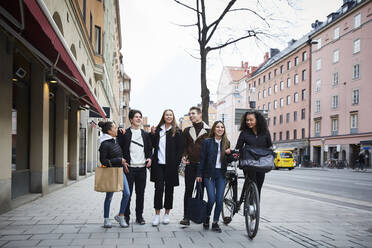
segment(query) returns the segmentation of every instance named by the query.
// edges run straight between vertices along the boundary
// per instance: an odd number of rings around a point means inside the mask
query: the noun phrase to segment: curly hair
[[[268,128],[266,119],[265,118],[261,112],[254,110],[249,110],[242,116],[240,124],[240,128],[239,131],[246,131],[251,128],[249,128],[246,123],[246,119],[248,115],[255,115],[256,121],[257,133],[260,135],[262,135],[268,132]]]

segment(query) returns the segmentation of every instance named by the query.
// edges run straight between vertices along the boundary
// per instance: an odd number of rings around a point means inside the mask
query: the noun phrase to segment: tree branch
[[[248,11],[252,13],[261,19],[266,23],[269,28],[270,26],[270,25],[264,17],[263,17],[255,11],[251,9],[247,8],[240,8],[236,9],[232,9],[227,12],[242,11]]]
[[[173,0],[180,5],[192,10],[198,13],[198,14],[202,14],[200,12],[192,7],[189,6],[177,0]]]
[[[174,25],[176,25],[182,27],[191,27],[199,25],[197,24],[199,23],[191,24],[187,24],[189,25],[185,24],[179,24],[172,22],[170,22]]]
[[[248,34],[239,38],[231,40],[230,38],[226,43],[219,46],[213,47],[207,47],[207,50],[208,52],[214,50],[220,49],[229,45],[237,42],[244,39],[251,37],[255,37],[258,35],[256,34],[261,34],[261,32],[257,32],[252,30],[247,30]]]
[[[198,35],[198,43],[201,44],[201,33],[200,20],[200,16],[197,12],[197,19]],[[199,0],[196,0],[197,10],[199,13]]]

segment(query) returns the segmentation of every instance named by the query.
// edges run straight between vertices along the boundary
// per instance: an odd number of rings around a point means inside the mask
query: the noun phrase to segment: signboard
[[[91,111],[89,111],[89,117],[96,118],[102,118],[102,116],[95,112]],[[103,107],[103,109],[106,115],[106,118],[110,118],[110,107]]]
[[[262,113],[267,120],[268,116],[267,112],[263,110],[249,109],[236,108],[235,111],[235,119],[234,121],[235,125],[240,125],[240,122],[243,115],[248,111],[257,111]]]

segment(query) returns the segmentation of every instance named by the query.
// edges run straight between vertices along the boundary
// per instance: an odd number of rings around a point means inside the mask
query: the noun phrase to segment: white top
[[[171,126],[165,130],[165,124],[163,124],[159,133],[160,138],[159,141],[158,158],[158,164],[166,164],[166,132],[170,130],[173,127]]]
[[[130,144],[130,153],[131,161],[130,166],[133,167],[144,167],[145,165],[146,157],[145,159],[144,148],[132,142]],[[144,141],[143,141],[141,133],[141,129],[132,129],[131,127],[132,136],[132,140],[139,144],[144,145]]]
[[[215,138],[215,141],[218,145],[218,151],[217,155],[216,164],[215,168],[220,169],[221,169],[221,147],[220,149],[221,143],[221,138],[220,140],[216,140]]]

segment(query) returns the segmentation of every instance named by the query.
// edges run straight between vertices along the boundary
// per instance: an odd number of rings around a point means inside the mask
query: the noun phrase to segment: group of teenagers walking
[[[147,172],[146,168],[150,169],[150,179],[155,185],[154,203],[155,215],[152,222],[152,226],[157,226],[161,223],[166,224],[170,223],[170,212],[173,207],[173,201],[174,187],[179,186],[179,167],[181,162],[185,165],[184,176],[185,183],[184,202],[184,214],[180,224],[186,226],[190,225],[188,202],[193,194],[195,183],[201,183],[206,190],[208,198],[207,209],[207,217],[203,223],[205,229],[210,229],[210,215],[215,205],[211,228],[214,232],[222,232],[218,223],[222,207],[226,181],[225,177],[228,164],[239,156],[231,150],[224,123],[216,120],[211,128],[203,122],[201,109],[197,107],[190,107],[189,116],[193,126],[185,128],[183,132],[177,125],[174,113],[171,109],[165,110],[158,125],[151,128],[150,134],[142,129],[142,113],[138,110],[133,110],[129,112],[130,127],[124,130],[115,126],[113,122],[108,121],[99,123],[103,133],[100,139],[100,163],[107,167],[123,167],[124,188],[119,213],[113,218],[123,227],[128,227],[130,220],[130,203],[134,185],[136,196],[136,223],[144,226],[145,222],[143,216],[144,200]],[[262,148],[272,147],[271,139],[264,116],[259,111],[249,111],[243,115],[240,127],[240,134],[235,149],[239,150],[245,145]],[[110,208],[113,192],[107,192],[104,204],[104,228],[112,227],[109,216]],[[248,176],[256,182],[260,194],[266,173],[254,172],[249,172]],[[164,207],[165,212],[161,219],[160,212]]]

